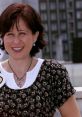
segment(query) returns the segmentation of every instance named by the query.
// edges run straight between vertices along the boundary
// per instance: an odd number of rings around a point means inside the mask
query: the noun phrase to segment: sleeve
[[[53,75],[52,80],[52,97],[55,108],[59,108],[60,107],[66,102],[68,98],[72,96],[75,92],[75,90],[70,81],[70,79],[67,71],[65,67],[58,63],[54,64],[53,62],[52,67],[52,77]]]

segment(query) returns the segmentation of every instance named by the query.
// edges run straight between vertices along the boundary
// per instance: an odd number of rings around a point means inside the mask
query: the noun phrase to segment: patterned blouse
[[[53,117],[54,113],[55,112],[57,108],[61,107],[66,101],[67,99],[75,93],[75,91],[70,82],[67,71],[66,70],[63,66],[55,61],[49,60],[45,60],[42,64],[36,80],[30,87],[24,89],[18,90],[10,89],[5,83],[0,89],[0,117]]]

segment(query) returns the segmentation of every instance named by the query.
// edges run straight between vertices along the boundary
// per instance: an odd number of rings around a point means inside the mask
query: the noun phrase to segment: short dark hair
[[[0,36],[3,40],[4,34],[5,36],[5,33],[9,31],[11,27],[14,27],[12,26],[16,23],[17,24],[19,18],[22,18],[25,22],[27,26],[32,32],[34,35],[38,30],[39,34],[39,35],[35,44],[35,46],[33,46],[32,51],[31,49],[30,55],[33,56],[38,52],[39,52],[40,49],[44,49],[43,48],[46,44],[43,38],[44,33],[44,29],[42,23],[40,15],[34,10],[36,9],[33,9],[30,5],[22,3],[15,3],[10,5],[2,12],[2,14],[0,16]],[[4,41],[1,46],[1,49],[5,50],[4,45]]]

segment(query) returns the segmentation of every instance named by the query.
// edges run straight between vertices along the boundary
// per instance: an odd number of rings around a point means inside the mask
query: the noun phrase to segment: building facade
[[[43,56],[48,58],[55,58],[59,60],[73,61],[72,60],[72,39],[75,38],[82,38],[82,0],[39,0],[39,5],[40,13],[42,18],[43,24],[45,28],[46,36],[47,41],[48,39],[48,45],[45,49],[43,53]]]

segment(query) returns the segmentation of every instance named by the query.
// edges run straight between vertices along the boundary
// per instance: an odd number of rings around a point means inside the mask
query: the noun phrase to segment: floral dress
[[[70,82],[69,78],[68,73],[64,67],[60,64],[55,61],[51,60],[44,60],[44,62],[42,64],[39,72],[35,82],[29,87],[24,89],[19,90],[15,90],[10,88],[5,84],[1,87],[0,88],[0,117],[53,117],[54,113],[55,112],[57,108],[61,107],[66,101],[67,99],[75,93],[75,91],[73,87]]]

